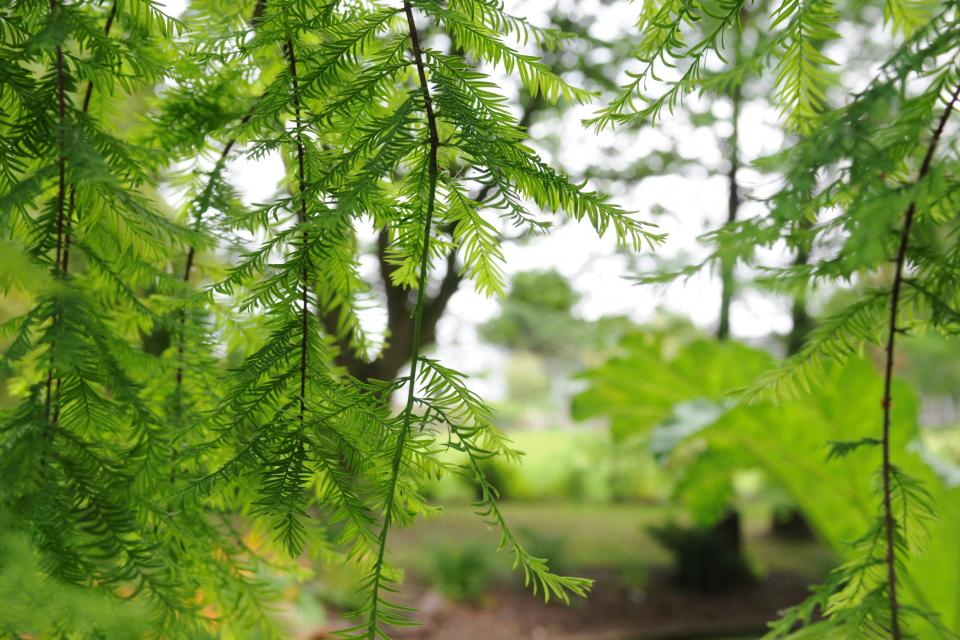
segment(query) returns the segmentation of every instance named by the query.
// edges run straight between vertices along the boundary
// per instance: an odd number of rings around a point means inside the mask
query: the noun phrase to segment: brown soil
[[[596,581],[590,597],[567,606],[552,603],[546,606],[518,586],[504,585],[493,589],[484,602],[477,606],[453,603],[423,586],[408,583],[409,603],[416,607],[419,627],[396,630],[393,635],[398,640],[698,640],[709,638],[758,638],[767,624],[782,609],[798,602],[807,594],[808,581],[791,574],[773,573],[754,585],[735,587],[719,593],[706,594],[682,590],[661,577],[651,577],[644,590],[624,588],[612,571],[582,572]]]

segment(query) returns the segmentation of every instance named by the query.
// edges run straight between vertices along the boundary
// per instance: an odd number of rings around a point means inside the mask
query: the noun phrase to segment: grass
[[[531,551],[537,554],[536,544],[552,538],[561,549],[560,556],[552,559],[563,572],[599,568],[647,569],[668,563],[669,557],[646,531],[650,527],[682,517],[677,508],[664,504],[631,503],[623,504],[596,504],[572,502],[540,502],[514,501],[502,505],[507,520],[521,539],[530,542]],[[495,549],[499,534],[481,520],[467,504],[446,505],[439,517],[420,521],[410,528],[395,531],[391,547],[394,562],[420,575],[429,564],[432,552],[437,548],[478,543]],[[759,514],[749,516],[746,525],[748,554],[759,572],[789,572],[817,579],[834,564],[832,553],[817,542],[801,542],[778,540],[767,535]],[[500,564],[503,569],[509,565],[509,557],[503,552]]]
[[[643,557],[655,562],[663,562],[667,558],[646,532],[647,527],[664,522],[674,510],[670,507],[657,505],[599,504],[560,502],[524,502],[504,502],[502,509],[513,530],[521,538],[558,536],[563,544],[562,564],[571,569],[602,567],[616,567],[636,560],[638,548],[644,550]],[[420,521],[410,528],[394,532],[392,549],[395,561],[402,566],[413,567],[422,566],[435,547],[453,544],[480,543],[495,549],[499,533],[482,521],[469,505],[448,505],[438,518]]]
[[[525,453],[522,463],[500,469],[506,496],[501,502],[508,523],[533,554],[551,556],[552,565],[560,571],[574,572],[592,569],[621,569],[625,574],[644,575],[653,567],[665,565],[671,559],[647,532],[650,527],[687,519],[683,508],[669,503],[669,479],[647,454],[613,442],[606,430],[558,430],[511,432],[515,447]],[[495,549],[500,535],[475,514],[471,505],[473,490],[459,479],[448,477],[432,487],[432,494],[443,509],[438,518],[417,521],[410,529],[394,531],[390,542],[393,562],[421,576],[427,573],[435,549],[475,544]],[[777,540],[767,535],[770,513],[769,501],[759,497],[741,502],[750,559],[758,573],[782,571],[818,579],[832,566],[833,556],[818,543]],[[508,569],[511,559],[505,552],[497,563],[501,571]]]

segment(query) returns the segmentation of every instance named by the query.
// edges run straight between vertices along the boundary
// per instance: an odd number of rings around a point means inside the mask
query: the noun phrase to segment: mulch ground
[[[452,602],[413,580],[405,586],[408,603],[416,607],[420,627],[397,629],[393,635],[398,640],[699,640],[709,638],[756,638],[762,635],[766,623],[777,616],[778,611],[802,600],[808,593],[809,580],[791,574],[773,573],[753,585],[732,587],[718,593],[698,593],[680,589],[662,576],[652,576],[643,590],[624,587],[613,571],[579,572],[596,580],[589,598],[567,606],[552,603],[547,605],[531,596],[518,585],[504,585],[494,588],[482,604],[472,606]],[[325,638],[322,632],[312,637]]]

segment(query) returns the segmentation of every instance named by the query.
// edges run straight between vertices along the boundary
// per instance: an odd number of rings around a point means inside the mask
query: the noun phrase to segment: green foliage
[[[740,28],[748,10],[745,2],[647,3],[641,13],[638,57],[641,66],[617,98],[591,121],[599,128],[613,123],[653,123],[691,91],[740,86],[748,76],[772,72],[772,101],[795,136],[782,151],[755,163],[760,170],[779,172],[782,178],[767,202],[766,214],[729,223],[706,237],[716,246],[709,258],[672,273],[639,278],[641,282],[663,282],[692,275],[707,265],[742,260],[766,272],[762,282],[777,292],[797,295],[812,285],[859,286],[855,301],[825,320],[786,362],[749,383],[749,398],[761,403],[773,398],[808,411],[814,400],[796,401],[813,391],[816,398],[834,395],[817,389],[847,383],[842,365],[861,356],[869,344],[884,344],[884,382],[868,397],[882,406],[870,432],[849,431],[833,445],[832,456],[845,462],[866,449],[880,449],[880,519],[861,524],[856,556],[820,592],[820,599],[776,628],[781,636],[795,632],[794,623],[809,623],[815,609],[825,620],[797,631],[796,635],[903,638],[927,622],[936,627],[930,603],[904,605],[903,591],[916,582],[904,568],[919,546],[912,536],[932,514],[932,502],[907,473],[902,438],[912,432],[892,380],[898,334],[929,328],[949,337],[956,334],[957,291],[950,285],[957,252],[948,240],[957,234],[955,190],[956,146],[945,140],[960,92],[956,3],[885,3],[884,12],[893,45],[878,49],[880,58],[868,60],[870,79],[840,70],[827,52],[843,28],[867,19],[872,6],[824,1],[786,2],[750,6],[750,19],[764,26],[748,51],[740,51],[741,38],[733,36],[733,57],[723,36]],[[758,265],[759,250],[778,245],[793,248],[798,257],[790,267]],[[727,70],[707,80],[705,72],[711,59],[733,60]],[[613,415],[614,429],[632,429],[633,409]],[[711,422],[677,415],[677,423],[695,433]],[[647,97],[645,85],[660,80],[661,95]],[[587,398],[583,412],[598,411],[596,398]],[[809,416],[795,428],[811,433]],[[723,422],[743,413],[736,409],[724,412]],[[830,503],[835,497],[816,493],[818,502]],[[863,513],[873,514],[875,501],[867,500]]]
[[[571,429],[522,430],[511,433],[512,445],[524,454],[518,464],[507,465],[502,462],[485,461],[481,466],[490,481],[509,502],[527,505],[575,501],[587,504],[632,503],[650,503],[663,499],[668,484],[666,472],[652,459],[644,459],[645,448],[639,443],[627,445],[620,441],[613,441],[608,433],[599,430],[575,428]],[[428,486],[432,496],[445,506],[479,493],[470,478],[445,477]],[[462,463],[464,456],[457,452],[449,452],[450,463]],[[537,552],[546,557],[553,556]]]
[[[662,526],[649,529],[654,539],[672,554],[674,567],[674,579],[685,588],[709,592],[715,592],[735,586],[750,583],[754,580],[753,572],[747,563],[744,555],[738,544],[719,534],[714,528],[697,526],[687,527],[672,523]]]
[[[597,416],[609,417],[612,432],[616,438],[624,439],[637,433],[647,432],[669,417],[678,403],[699,398],[721,401],[730,390],[749,384],[758,373],[769,367],[772,362],[767,354],[736,342],[718,342],[699,338],[689,343],[665,333],[650,332],[627,335],[620,344],[621,353],[605,363],[582,374],[589,387],[574,398],[572,409],[574,417],[581,420]],[[641,371],[656,371],[658,375],[636,375]]]
[[[481,62],[515,73],[535,98],[581,102],[591,97],[511,42],[557,49],[566,37],[505,13],[499,4],[482,0],[388,4],[267,0],[254,3],[192,2],[182,24],[161,14],[150,1],[128,2],[28,2],[3,5],[2,12],[0,219],[4,291],[31,289],[29,310],[1,327],[8,343],[2,366],[19,400],[0,426],[0,472],[11,539],[27,541],[56,588],[86,588],[97,603],[127,600],[149,612],[152,632],[166,636],[276,634],[264,572],[285,571],[303,554],[357,564],[366,572],[360,625],[344,634],[385,638],[388,627],[407,623],[406,611],[384,598],[400,575],[387,556],[389,531],[432,509],[421,496],[427,480],[462,472],[479,486],[478,511],[496,526],[534,591],[563,600],[586,593],[590,581],[556,575],[511,534],[483,468],[494,456],[517,456],[463,376],[420,353],[425,290],[437,257],[454,251],[479,290],[496,294],[504,288],[499,218],[538,232],[550,225],[539,214],[556,212],[588,223],[633,249],[660,240],[644,222],[554,169],[520,141],[525,134]],[[409,375],[393,380],[354,381],[338,367],[335,340],[349,334],[348,348],[363,356],[372,349],[357,316],[368,287],[359,274],[358,229],[370,224],[385,235],[394,283],[416,292]],[[240,152],[252,161],[278,154],[287,168],[280,190],[270,201],[247,206],[230,180],[229,163]],[[160,206],[160,186],[175,186],[184,195],[178,211]],[[86,622],[67,611],[63,633],[84,633]],[[450,448],[467,454],[463,469],[441,457]],[[448,35],[451,51],[436,50],[427,33]],[[399,412],[390,402],[398,391],[407,398]]]
[[[26,2],[0,6],[0,288],[24,303],[0,328],[5,350],[0,365],[12,402],[0,419],[2,587],[19,575],[26,586],[0,617],[9,633],[79,635],[141,633],[170,637],[277,635],[268,572],[293,570],[301,555],[360,566],[365,576],[359,624],[343,634],[374,640],[410,619],[388,596],[402,576],[388,555],[390,531],[434,510],[423,495],[429,480],[457,473],[477,486],[477,513],[493,526],[534,592],[565,601],[586,594],[590,581],[558,575],[508,527],[486,468],[496,456],[511,461],[519,457],[461,373],[423,355],[425,296],[436,263],[447,262],[488,295],[505,290],[501,227],[544,232],[555,213],[613,234],[621,247],[636,251],[662,240],[648,224],[547,164],[532,148],[490,69],[517,76],[532,101],[583,103],[593,96],[528,51],[530,43],[560,58],[570,37],[510,15],[494,0],[330,2],[320,0],[192,1],[181,24],[146,0]],[[931,548],[947,558],[956,497],[906,446],[915,431],[910,395],[890,381],[897,334],[927,328],[948,337],[958,333],[957,157],[950,116],[960,93],[956,61],[959,37],[957,4],[890,0],[883,9],[895,45],[874,62],[875,77],[852,88],[828,49],[848,25],[869,16],[868,6],[820,0],[751,5],[739,0],[644,3],[637,46],[638,72],[593,124],[654,123],[695,90],[726,94],[768,70],[768,91],[794,138],[757,167],[779,175],[765,214],[733,222],[705,238],[717,247],[703,264],[740,260],[757,266],[763,249],[785,245],[812,258],[792,266],[764,269],[764,284],[779,292],[856,282],[860,297],[820,325],[800,352],[769,373],[770,357],[737,344],[677,343],[662,335],[637,335],[623,342],[624,354],[585,376],[591,388],[574,403],[579,416],[610,415],[617,441],[647,432],[664,460],[687,456],[678,489],[700,521],[713,520],[730,493],[729,471],[759,465],[787,489],[830,543],[858,539],[836,576],[773,631],[785,634],[816,610],[826,617],[799,633],[900,635],[897,625],[936,630],[930,609],[956,627],[956,576],[935,576],[918,534],[929,528]],[[415,301],[409,335],[387,337],[409,349],[410,373],[394,380],[354,380],[340,367],[345,351],[362,360],[378,349],[359,319],[371,291],[360,274],[360,228],[385,239],[384,272]],[[547,351],[533,339],[530,305],[567,321],[576,298],[553,274],[518,279],[495,339]],[[286,172],[275,196],[247,205],[231,181],[230,162],[239,153],[252,161],[280,157]],[[856,356],[887,338],[887,389]],[[24,618],[42,583],[56,629]],[[882,454],[882,518],[878,525],[871,453]],[[748,18],[756,40],[731,38]],[[749,386],[753,406],[728,393]],[[175,208],[161,203],[171,191],[183,196]],[[899,608],[891,578],[902,576]]]
[[[78,637],[141,638],[149,627],[148,616],[142,606],[117,600],[103,594],[64,584],[48,578],[36,562],[29,542],[26,538],[11,531],[9,517],[5,517],[2,537],[0,537],[0,595],[4,603],[4,614],[0,622],[3,635],[15,638],[27,633],[37,637],[55,637],[73,633]]]
[[[481,602],[492,582],[494,574],[490,556],[483,548],[469,542],[457,547],[440,547],[431,557],[432,566],[427,571],[433,586],[446,596],[456,601],[477,604]]]
[[[585,374],[591,386],[574,401],[582,416],[595,415],[605,406],[616,434],[645,434],[652,452],[680,473],[677,490],[696,520],[706,525],[718,520],[730,498],[732,472],[757,467],[785,490],[819,535],[846,561],[810,601],[793,610],[774,626],[774,638],[787,633],[817,610],[829,619],[803,632],[817,638],[829,632],[855,638],[884,628],[885,583],[882,520],[877,518],[876,459],[880,442],[875,436],[882,410],[875,399],[882,394],[882,380],[868,363],[858,359],[843,366],[832,365],[825,373],[825,382],[815,395],[787,402],[745,402],[735,393],[752,371],[762,371],[771,361],[765,353],[736,343],[698,340],[664,349],[671,342],[663,336],[640,334],[625,339],[621,356]],[[932,504],[949,505],[951,490],[915,453],[917,403],[909,387],[899,382],[894,389],[893,421],[899,428],[892,433],[891,446],[901,466],[895,473],[899,546],[904,558],[906,600],[919,617],[914,627],[918,634],[938,632],[920,616],[923,611],[937,611],[939,623],[953,628],[954,601],[943,589],[958,578],[946,571],[931,580],[933,558],[953,556],[953,552],[931,548],[936,535],[950,537],[949,522],[933,516]],[[668,382],[677,390],[673,406],[654,413],[649,406],[650,380]],[[659,536],[675,547],[678,554],[698,548],[695,528],[686,536],[675,531]],[[710,371],[738,373],[725,381],[701,374]],[[736,354],[744,369],[731,368],[731,354]],[[854,592],[845,588],[852,583],[863,585]]]
[[[566,566],[565,556],[567,549],[567,538],[565,534],[539,530],[531,527],[521,527],[520,533],[526,541],[527,546],[534,555],[551,559],[555,566]]]
[[[479,327],[480,336],[487,342],[504,346],[512,350],[524,350],[549,355],[558,356],[557,350],[573,346],[570,333],[582,333],[585,329],[582,322],[573,316],[573,308],[579,297],[565,278],[555,271],[532,272],[520,272],[513,277],[508,294],[502,303],[501,314]]]

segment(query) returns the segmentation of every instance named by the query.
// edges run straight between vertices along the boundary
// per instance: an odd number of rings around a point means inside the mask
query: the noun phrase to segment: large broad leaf
[[[917,603],[938,614],[942,623],[955,633],[960,633],[960,486],[949,486],[942,478],[930,478],[926,484],[936,506],[939,517],[930,528],[921,553],[914,554],[907,562],[907,570],[901,579],[907,584],[911,596]],[[941,634],[931,630],[924,638],[943,638]]]
[[[735,342],[720,342],[701,339],[684,344],[664,334],[645,333],[628,335],[621,343],[621,355],[582,375],[589,387],[573,399],[572,415],[580,420],[601,416],[610,418],[613,437],[620,439],[647,432],[670,416],[677,404],[699,398],[720,401],[732,391],[745,386],[772,365],[773,359],[766,353]]]
[[[824,541],[844,558],[850,550],[848,544],[864,532],[881,514],[880,487],[881,447],[872,444],[880,434],[882,422],[882,378],[868,361],[853,361],[830,372],[819,393],[787,404],[737,406],[701,432],[712,450],[718,450],[730,457],[737,455],[761,468],[788,492]],[[891,454],[893,463],[921,483],[930,494],[940,517],[927,530],[907,537],[918,542],[899,573],[900,591],[906,604],[915,604],[938,614],[945,626],[960,632],[960,490],[950,487],[917,452],[917,400],[910,386],[895,381],[893,391]],[[828,450],[844,449],[835,443],[851,443],[846,454],[827,459]],[[922,626],[916,630],[933,638],[943,637],[938,631]]]
[[[845,544],[863,532],[876,517],[879,506],[876,489],[877,472],[880,467],[880,448],[872,443],[880,435],[882,420],[882,381],[868,362],[853,361],[829,372],[825,383],[818,393],[792,402],[775,405],[767,403],[735,406],[701,434],[712,447],[742,457],[745,464],[761,467],[769,477],[786,489],[822,537],[838,551],[843,551]],[[907,453],[907,444],[916,437],[916,400],[907,385],[896,384],[894,392],[892,446],[897,463],[912,473],[922,464],[914,454]],[[831,443],[847,443],[848,453],[828,460]]]
[[[677,456],[686,463],[678,485],[680,495],[698,521],[717,517],[731,498],[730,477],[736,469],[761,468],[769,478],[788,492],[823,540],[842,557],[850,551],[847,544],[868,529],[881,512],[877,478],[882,454],[876,443],[882,428],[882,379],[868,361],[858,360],[828,370],[824,385],[814,394],[785,404],[739,404],[729,392],[747,385],[773,361],[764,353],[739,344],[701,340],[677,347],[660,336],[633,336],[624,342],[622,356],[584,375],[590,387],[575,399],[574,414],[580,418],[608,415],[616,437],[648,433],[653,453],[659,457]],[[938,612],[946,625],[960,630],[960,490],[950,488],[916,452],[917,400],[907,384],[894,383],[891,446],[893,462],[931,491],[942,516],[931,528],[924,545],[909,559],[902,579],[904,598]],[[828,459],[831,450],[844,453]]]

